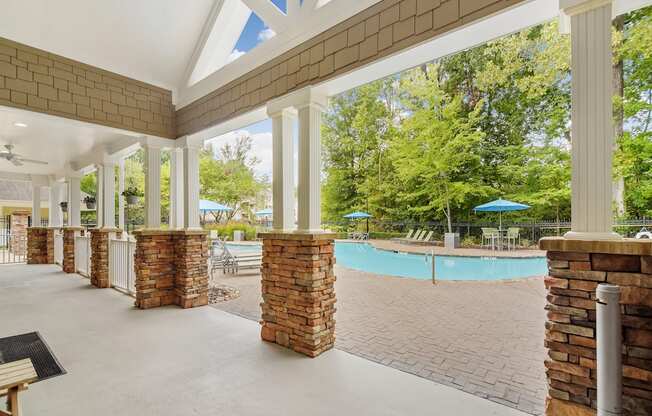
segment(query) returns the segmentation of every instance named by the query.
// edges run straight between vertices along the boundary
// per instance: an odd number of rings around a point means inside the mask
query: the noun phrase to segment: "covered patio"
[[[596,348],[596,284],[612,282],[623,286],[624,336],[623,372],[625,409],[632,414],[639,408],[652,413],[650,341],[652,242],[629,242],[614,233],[611,203],[613,141],[611,24],[613,17],[652,3],[648,0],[289,0],[141,1],[128,14],[119,3],[68,1],[56,8],[45,0],[9,1],[0,16],[0,136],[8,151],[3,152],[0,179],[31,182],[33,194],[32,225],[27,230],[27,265],[0,266],[0,336],[39,330],[69,370],[67,376],[37,384],[26,393],[25,408],[33,414],[308,414],[421,414],[516,415],[520,412],[335,350],[337,304],[334,235],[321,227],[321,118],[330,97],[369,82],[558,17],[572,41],[572,229],[566,236],[540,242],[549,259],[545,331],[548,415],[592,415],[598,404]],[[271,119],[273,147],[273,231],[259,235],[263,242],[261,325],[205,306],[208,302],[208,233],[200,227],[199,154],[206,140],[265,119]],[[124,232],[124,159],[141,147],[144,151],[145,227],[129,242]],[[80,228],[81,176],[97,171],[97,228]],[[238,59],[238,36],[253,13],[265,24],[268,41]],[[162,225],[161,152],[170,153],[170,223]],[[48,227],[40,227],[41,191],[49,195]],[[61,206],[66,201],[69,220],[64,224]],[[111,286],[131,293],[136,300],[112,290]]]
[[[277,346],[259,342],[259,324],[213,308],[199,308],[181,311],[171,306],[146,312],[134,308],[131,299],[115,291],[93,289],[85,278],[64,273],[56,266],[5,265],[0,270],[0,333],[9,334],[38,330],[46,339],[68,372],[65,376],[37,383],[24,394],[24,411],[32,415],[110,414],[133,415],[179,414],[222,415],[323,415],[344,414],[395,415],[431,415],[436,407],[438,414],[516,416],[524,413],[337,350],[330,351],[317,360],[308,359]]]

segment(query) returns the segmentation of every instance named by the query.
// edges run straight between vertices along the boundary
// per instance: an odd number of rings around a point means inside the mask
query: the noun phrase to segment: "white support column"
[[[316,232],[321,231],[320,186],[321,160],[321,140],[320,136],[322,105],[311,102],[299,108],[299,141],[298,162],[299,166],[298,185],[298,232]]]
[[[60,185],[58,182],[51,182],[49,189],[49,194],[48,227],[62,227],[62,214],[60,204],[61,200],[61,196]]]
[[[145,227],[148,229],[158,229],[161,225],[161,160],[161,148],[147,143],[144,148],[145,152]]]
[[[612,47],[611,43],[612,25],[612,0],[562,0],[561,5],[565,12],[571,19],[572,64],[571,68],[572,82],[572,170],[571,195],[572,222],[571,231],[564,236],[568,239],[600,240],[621,238],[618,234],[612,232],[612,169],[613,143],[612,98],[613,94],[612,79]]]
[[[115,164],[112,162],[105,162],[102,167],[102,212],[103,222],[102,224],[103,228],[115,228]]]
[[[77,176],[71,176],[67,178],[68,188],[68,219],[69,217],[68,225],[73,227],[77,227],[81,226],[81,192],[80,185],[81,179]]]
[[[96,224],[96,228],[102,228],[104,223],[103,218],[103,168],[101,165],[97,165],[96,168]]]
[[[32,181],[32,216],[31,214],[32,222],[32,227],[41,227],[41,185]]]
[[[118,168],[119,172],[118,175],[118,228],[126,231],[125,216],[125,199],[123,195],[122,195],[125,190],[125,162],[124,158],[120,158],[118,164]]]
[[[170,218],[169,223],[170,229],[180,229],[184,228],[184,194],[183,187],[184,177],[183,150],[179,148],[173,148],[170,152]]]
[[[183,185],[184,195],[184,205],[183,209],[184,221],[184,225],[186,229],[200,229],[199,212],[200,185],[199,180],[199,147],[194,145],[186,145],[183,149],[183,174],[184,181]]]
[[[296,118],[296,112],[290,109],[285,109],[280,112],[275,114],[271,114],[272,120],[273,152],[273,180],[272,184],[273,204],[273,228],[278,231],[289,230],[293,229],[295,224],[294,211],[294,150],[293,123]]]

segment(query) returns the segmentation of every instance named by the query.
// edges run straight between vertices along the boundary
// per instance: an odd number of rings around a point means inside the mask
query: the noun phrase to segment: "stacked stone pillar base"
[[[64,227],[63,230],[63,257],[62,268],[65,273],[75,273],[75,237],[79,235],[85,229],[81,227]]]
[[[31,227],[27,229],[27,264],[54,264],[54,229],[46,227]]]
[[[135,254],[136,280],[136,308],[147,309],[173,304],[186,308],[204,306],[208,304],[208,245],[207,232],[203,231],[183,230],[172,231],[164,230],[141,230],[134,233],[137,241]]]
[[[545,238],[540,241],[540,248],[547,251],[549,274],[545,281],[548,292],[545,344],[548,349],[548,358],[545,363],[549,388],[545,415],[594,415],[597,403],[596,376],[596,288],[599,283],[609,283],[619,285],[621,289],[623,352],[623,415],[652,415],[652,240],[589,241],[567,240],[560,238]]]
[[[330,234],[267,233],[261,235],[263,242],[262,293],[262,325],[261,336],[263,340],[275,343],[311,357],[315,357],[332,348],[335,340],[335,322],[334,318],[336,297],[334,290],[335,276],[333,270],[334,262],[334,235]]]
[[[109,239],[114,235],[121,236],[122,230],[114,228],[89,229],[91,236],[91,284],[98,288],[107,288],[111,287],[109,275]],[[74,269],[74,261],[73,266]]]

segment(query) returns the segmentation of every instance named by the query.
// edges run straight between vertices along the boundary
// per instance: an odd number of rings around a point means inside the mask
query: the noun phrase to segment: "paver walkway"
[[[545,350],[543,346],[545,313],[545,291],[541,278],[504,282],[439,282],[435,287],[429,281],[383,276],[350,270],[337,266],[336,271],[337,279],[336,348],[473,394],[533,414],[543,414],[546,385],[544,367]],[[216,282],[240,289],[241,297],[214,307],[255,320],[260,318],[260,276],[255,274],[236,276],[216,276]]]

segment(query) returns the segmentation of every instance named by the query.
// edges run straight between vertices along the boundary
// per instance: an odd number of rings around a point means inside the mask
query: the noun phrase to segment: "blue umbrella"
[[[526,210],[530,208],[530,206],[506,200],[501,198],[475,207],[473,211],[488,212],[499,212],[500,222],[500,229],[502,229],[502,212]]]
[[[367,213],[358,211],[345,215],[344,214],[344,218],[353,219],[370,218],[373,216]]]
[[[366,230],[368,234],[369,232],[369,223],[368,219],[372,217],[373,216],[369,214],[364,212],[357,211],[346,215],[344,215],[344,218],[351,219],[365,219],[367,220],[366,225]]]
[[[199,207],[200,211],[204,212],[223,212],[232,211],[232,209],[228,207],[218,203],[212,201],[206,200],[200,200]]]
[[[273,212],[271,208],[266,208],[268,209],[264,209],[255,213],[256,216],[270,216],[274,213]]]

